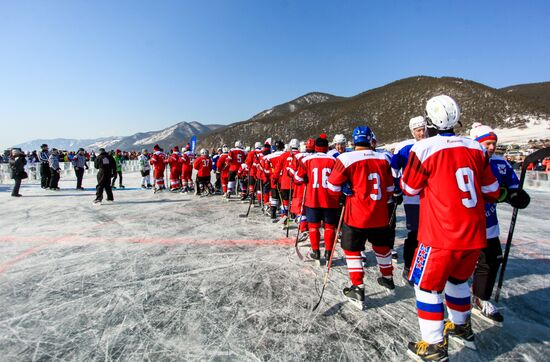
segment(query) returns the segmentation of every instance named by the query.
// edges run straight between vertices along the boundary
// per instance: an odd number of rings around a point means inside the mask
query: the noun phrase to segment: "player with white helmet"
[[[263,145],[261,142],[255,142],[254,146],[254,150],[252,150],[247,154],[245,162],[248,168],[248,197],[252,197],[250,201],[254,204],[256,202],[256,198],[254,197],[255,191],[261,195],[260,185],[258,183],[256,174],[258,165],[260,160],[260,157],[262,153]],[[257,200],[260,201],[260,199]]]
[[[246,155],[242,147],[242,142],[239,140],[235,142],[235,148],[232,148],[229,152],[228,159],[230,164],[229,171],[228,188],[228,192],[225,194],[226,198],[230,198],[230,195],[235,192],[237,172],[240,170],[241,164],[245,161]]]
[[[195,191],[195,195],[200,195],[207,190],[209,193],[213,193],[214,191],[210,181],[211,179],[212,161],[209,156],[207,150],[203,148],[200,151],[200,156],[195,160],[193,165],[195,170],[197,170],[197,173],[195,182],[196,186]]]
[[[419,217],[419,207],[420,199],[418,195],[414,196],[402,196],[402,192],[399,183],[409,159],[409,153],[414,144],[420,140],[424,139],[426,131],[426,119],[422,115],[409,119],[409,128],[413,138],[402,142],[396,146],[391,160],[392,172],[395,182],[395,192],[396,196],[395,200],[399,203],[403,202],[406,218],[406,227],[408,231],[407,237],[404,241],[403,254],[404,263],[403,276],[412,287],[412,282],[408,281],[408,276],[412,261],[418,242],[417,238]]]
[[[342,134],[336,134],[333,139],[332,146],[334,147],[326,153],[335,158],[336,158],[341,154],[345,152],[346,152],[346,142],[347,144],[346,137]]]
[[[414,359],[448,360],[447,337],[454,338],[467,347],[475,348],[474,337],[470,321],[471,295],[468,280],[476,267],[481,249],[486,246],[485,214],[484,199],[489,202],[494,201],[499,195],[499,185],[488,164],[482,146],[472,139],[455,135],[454,128],[460,119],[460,109],[455,100],[445,94],[431,99],[426,104],[426,119],[429,138],[415,143],[411,149],[408,163],[401,179],[401,189],[409,196],[420,195],[420,211],[418,235],[419,242],[408,278],[414,283],[417,310],[422,340],[408,343],[408,352]],[[443,291],[445,296],[449,321],[444,323]]]
[[[222,190],[224,194],[227,194],[228,192],[229,166],[229,150],[228,146],[224,144],[222,147],[222,153],[218,159],[216,167],[217,171],[220,172],[220,175]]]
[[[291,197],[293,178],[294,173],[291,167],[294,158],[297,153],[299,153],[299,146],[300,144],[298,139],[292,139],[288,144],[290,150],[286,151],[278,158],[277,162],[274,166],[274,171],[272,178],[279,186],[280,196],[282,200],[281,211],[281,222],[285,222],[288,220],[289,204]]]

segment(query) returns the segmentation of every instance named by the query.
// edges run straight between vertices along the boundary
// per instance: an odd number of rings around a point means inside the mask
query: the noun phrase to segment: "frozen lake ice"
[[[311,308],[318,298],[324,270],[296,258],[292,240],[286,239],[280,225],[273,224],[255,208],[248,219],[237,217],[249,206],[238,201],[227,201],[218,196],[199,198],[192,195],[160,193],[139,189],[138,173],[125,174],[126,190],[115,190],[115,204],[93,206],[95,181],[92,176],[84,180],[85,191],[74,191],[74,177],[63,178],[60,192],[43,190],[37,185],[23,185],[21,198],[10,198],[10,185],[0,185],[0,347],[3,360],[231,360],[247,361],[290,360],[406,360],[406,343],[419,338],[413,290],[401,280],[401,259],[395,265],[396,293],[392,296],[376,283],[377,267],[371,252],[365,276],[367,298],[365,311],[359,311],[341,298],[341,289],[350,283],[339,247],[323,302],[314,313]],[[550,352],[550,282],[550,221],[548,215],[550,192],[529,190],[532,198],[530,208],[520,211],[500,304],[505,317],[504,327],[497,327],[473,317],[478,349],[474,352],[450,343],[450,358],[455,361],[490,360],[547,360]],[[511,212],[510,205],[500,205],[501,241],[505,243]],[[400,256],[405,230],[403,209],[399,207],[396,245]]]

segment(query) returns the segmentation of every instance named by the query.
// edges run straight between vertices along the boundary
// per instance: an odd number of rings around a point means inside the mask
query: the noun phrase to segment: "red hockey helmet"
[[[314,151],[315,149],[315,140],[312,138],[311,138],[307,140],[306,145],[306,151]]]

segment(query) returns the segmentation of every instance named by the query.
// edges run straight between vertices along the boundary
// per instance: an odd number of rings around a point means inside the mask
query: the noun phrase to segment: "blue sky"
[[[412,1],[373,1],[361,0],[323,1],[213,0],[181,1],[16,1],[0,0],[0,143],[2,147],[38,138],[92,138],[160,129],[180,121],[224,124],[244,120],[262,110],[312,91],[348,96],[406,77],[417,75],[456,76],[473,80],[495,87],[550,80],[550,1]]]

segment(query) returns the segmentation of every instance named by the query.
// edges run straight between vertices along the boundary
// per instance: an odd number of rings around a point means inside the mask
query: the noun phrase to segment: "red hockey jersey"
[[[328,179],[332,172],[335,164],[335,158],[324,153],[315,153],[302,158],[300,166],[294,175],[294,179],[297,184],[304,183],[307,174],[305,206],[312,208],[338,208],[339,204],[339,195],[329,192],[328,187]]]
[[[271,188],[277,188],[274,179],[272,178],[275,168],[275,166],[279,160],[279,158],[283,153],[283,151],[277,151],[264,156],[263,156],[260,162],[260,169],[263,171],[264,181],[271,180]]]
[[[280,189],[289,190],[294,174],[294,172],[288,172],[292,165],[295,155],[299,153],[298,150],[284,152],[278,159],[277,165],[275,165],[274,176],[277,182],[279,183]]]
[[[203,156],[198,157],[194,162],[194,169],[198,171],[197,174],[198,177],[205,177],[210,176],[210,175],[212,168],[212,160],[207,156],[201,155]]]
[[[222,177],[227,177],[229,173],[229,165],[228,154],[224,152],[218,159],[216,166],[217,170],[221,173]]]
[[[328,188],[338,196],[341,191],[341,185],[347,182],[351,183],[352,195],[346,197],[344,221],[347,225],[358,228],[374,228],[387,226],[389,222],[387,207],[387,201],[394,191],[394,187],[390,164],[385,155],[371,150],[362,150],[343,153],[338,156],[333,170],[328,179]]]
[[[493,202],[499,196],[499,185],[492,173],[481,145],[477,142],[466,137],[438,135],[415,143],[410,152],[408,162],[401,180],[402,191],[409,196],[420,195],[420,221],[418,235],[418,240],[428,246],[451,250],[466,250],[483,248],[486,244],[486,234],[484,197]]]
[[[245,152],[241,149],[237,148],[233,148],[229,151],[229,155],[228,157],[230,164],[229,172],[237,172],[239,169],[241,164],[245,161],[246,157],[246,156]]]

